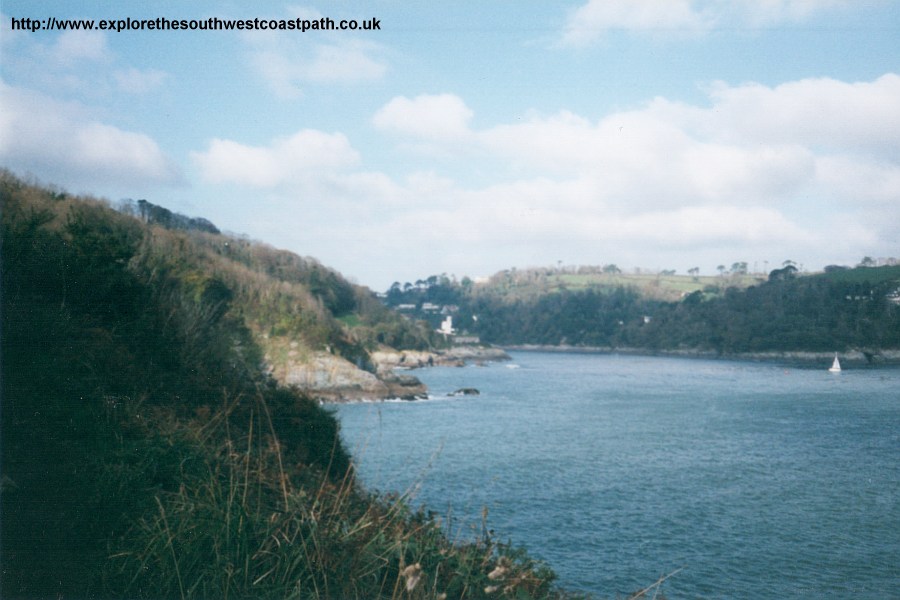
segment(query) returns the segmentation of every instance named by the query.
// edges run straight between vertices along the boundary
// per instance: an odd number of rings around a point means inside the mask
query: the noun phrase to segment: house
[[[440,328],[438,332],[446,336],[452,335],[455,331],[452,324],[452,316],[447,316],[442,322]]]

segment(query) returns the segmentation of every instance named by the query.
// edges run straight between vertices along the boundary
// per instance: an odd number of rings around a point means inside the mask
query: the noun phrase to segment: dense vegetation
[[[402,498],[372,496],[357,484],[333,415],[297,391],[276,386],[264,372],[260,342],[283,332],[352,356],[382,335],[408,336],[417,343],[428,343],[428,337],[316,262],[200,228],[176,227],[110,208],[105,203],[31,185],[5,172],[0,175],[2,207],[2,507],[2,596],[8,598],[541,598],[561,595],[551,589],[552,573],[520,552],[485,535],[454,546],[435,517],[410,510]],[[358,329],[339,320],[352,314]]]
[[[233,311],[257,334],[264,345],[272,338],[299,340],[310,350],[329,349],[354,362],[363,363],[368,352],[380,345],[424,350],[441,342],[430,329],[401,318],[383,306],[367,288],[351,284],[338,273],[309,257],[303,257],[237,236],[219,235],[216,227],[206,219],[185,217],[141,199],[136,203],[125,201],[118,206],[119,212],[138,217],[139,221],[152,225],[153,247],[148,249],[157,256],[148,259],[191,266],[179,268],[187,278],[196,278],[202,285],[225,286],[229,291]]]
[[[396,286],[387,292],[388,305],[406,304],[421,307],[423,302],[439,302],[456,306],[454,324],[490,343],[590,346],[660,350],[710,351],[722,354],[777,351],[839,351],[858,349],[867,352],[900,348],[900,266],[830,268],[824,273],[800,276],[791,264],[771,272],[768,278],[755,279],[738,271],[712,278],[666,276],[651,277],[604,273],[600,276],[544,270],[500,273],[486,283],[476,285],[466,279],[458,283],[447,278],[428,278],[422,285]]]

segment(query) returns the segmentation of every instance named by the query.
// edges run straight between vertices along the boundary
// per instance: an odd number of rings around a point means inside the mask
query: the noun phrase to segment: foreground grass
[[[552,588],[553,573],[515,549],[486,537],[465,545],[452,545],[438,521],[422,512],[411,510],[403,497],[378,497],[364,494],[354,480],[353,468],[336,480],[311,472],[289,476],[267,421],[268,408],[261,402],[247,416],[250,422],[239,437],[233,433],[227,408],[202,425],[169,423],[165,436],[181,449],[181,461],[187,465],[178,488],[153,496],[154,506],[126,531],[117,544],[125,549],[112,553],[106,567],[105,580],[131,597],[162,598],[542,598],[564,597]]]

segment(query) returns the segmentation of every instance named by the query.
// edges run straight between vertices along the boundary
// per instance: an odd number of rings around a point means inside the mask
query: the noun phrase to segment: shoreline
[[[427,350],[405,350],[383,349],[371,353],[372,359],[376,366],[379,373],[439,366],[461,367],[471,363],[477,364],[490,362],[511,360],[505,350],[497,346],[485,345],[474,346],[462,345],[443,349]]]
[[[395,401],[412,402],[427,399],[430,393],[426,385],[409,372],[416,369],[434,367],[463,367],[470,364],[482,365],[491,362],[509,361],[511,357],[502,349],[496,346],[480,345],[476,346],[462,346],[426,351],[383,349],[370,354],[377,370],[375,374],[365,373],[367,385],[363,385],[356,381],[348,381],[341,385],[321,386],[301,389],[322,404],[335,404],[365,402],[390,402]]]
[[[653,350],[638,348],[627,348],[557,345],[522,344],[501,346],[508,352],[534,352],[592,354],[667,357],[778,363],[805,366],[829,365],[834,358],[835,352],[790,351],[772,351],[729,353],[721,353],[711,350]],[[885,349],[874,351],[851,350],[837,353],[843,364],[857,367],[900,366],[900,349]]]

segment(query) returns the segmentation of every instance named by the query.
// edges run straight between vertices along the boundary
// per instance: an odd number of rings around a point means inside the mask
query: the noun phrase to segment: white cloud
[[[771,208],[720,206],[687,206],[668,211],[654,211],[629,216],[612,222],[606,233],[609,238],[624,241],[642,241],[658,247],[669,248],[704,246],[725,246],[733,244],[771,244],[789,240],[810,242],[816,237],[789,220],[780,211]]]
[[[382,47],[377,43],[352,37],[348,34],[323,42],[308,33],[301,36],[267,31],[246,33],[241,37],[247,45],[250,65],[278,96],[289,99],[301,96],[304,86],[311,84],[353,84],[381,79],[387,71],[387,65],[381,57]]]
[[[3,30],[4,68],[9,74],[8,80],[14,80],[20,85],[45,92],[48,96],[59,97],[68,94],[96,102],[108,99],[119,93],[140,96],[159,90],[171,78],[167,72],[154,68],[140,69],[123,63],[122,59],[110,48],[108,35],[101,31],[66,30],[51,38],[20,31],[8,32]]]
[[[182,180],[181,172],[172,160],[162,151],[154,140],[145,134],[124,130],[92,119],[88,111],[76,105],[60,103],[40,94],[0,82],[0,92],[4,108],[0,122],[0,161],[14,170],[31,171],[62,185],[81,185],[87,182],[125,186],[150,183],[175,184]]]
[[[313,55],[307,66],[297,69],[297,75],[300,79],[318,83],[341,83],[380,79],[387,70],[387,65],[371,56],[378,51],[378,47],[375,43],[351,40],[343,43],[327,44],[320,44],[315,47]]]
[[[579,240],[586,245],[639,244],[651,251],[734,244],[771,244],[787,239],[809,241],[815,236],[793,222],[778,209],[770,207],[715,205],[655,206],[638,202],[628,210],[612,207],[596,194],[596,183],[586,178],[557,181],[544,177],[491,186],[480,190],[452,190],[444,199],[404,215],[402,227],[414,228],[416,223],[427,223],[427,230],[437,237],[479,243],[491,240],[502,245],[522,243],[546,250],[548,242]]]
[[[215,183],[236,183],[260,187],[271,187],[293,182],[308,181],[312,178],[322,177],[335,170],[354,165],[358,162],[359,156],[345,136],[339,133],[330,134],[314,130],[302,130],[289,137],[276,139],[266,146],[249,146],[231,140],[213,139],[205,152],[193,152],[191,157],[200,168],[204,178]]]
[[[373,122],[378,129],[414,136],[422,139],[446,141],[463,139],[469,135],[469,122],[474,114],[457,95],[450,94],[439,94],[435,95],[421,95],[411,99],[401,96],[395,97],[377,112],[373,118]]]
[[[57,63],[61,65],[71,65],[82,61],[103,62],[112,59],[112,54],[108,47],[105,33],[101,31],[69,30],[60,33],[50,51]]]
[[[816,166],[817,171],[816,178],[824,190],[829,190],[834,197],[840,198],[843,206],[848,207],[881,205],[885,207],[896,207],[900,200],[900,165],[880,162],[868,161],[846,156],[826,156],[818,159]]]
[[[709,17],[695,9],[691,0],[591,0],[569,14],[563,37],[563,43],[574,45],[583,45],[601,36],[606,30],[615,29],[642,30],[704,29],[711,25]]]
[[[804,80],[771,87],[750,83],[732,87],[719,83],[710,90],[711,106],[701,107],[675,103],[659,98],[638,109],[610,114],[595,123],[565,110],[550,116],[533,115],[524,121],[477,130],[469,128],[472,112],[459,97],[448,94],[393,99],[375,114],[374,123],[381,128],[417,140],[459,148],[455,141],[462,139],[468,151],[494,157],[514,170],[534,170],[563,177],[589,177],[597,182],[597,194],[611,204],[633,207],[636,194],[655,207],[688,203],[776,204],[807,186],[817,186],[823,173],[816,162],[823,157],[855,157],[853,172],[861,173],[886,160],[900,163],[900,79],[890,73],[871,82],[846,83],[830,79]]]
[[[893,159],[900,159],[897,141],[900,137],[900,75],[889,73],[873,81],[850,83],[827,78],[807,79],[786,83],[773,87],[752,83],[732,87],[719,83],[713,87],[710,93],[714,109],[696,112],[696,120],[690,125],[705,130],[705,135],[762,143],[799,143],[813,147],[880,154],[893,151]]]
[[[582,47],[599,39],[609,30],[651,31],[655,33],[692,32],[698,33],[721,27],[759,27],[801,22],[822,11],[855,5],[849,0],[590,0],[570,13],[562,32],[562,44]]]
[[[501,266],[524,265],[558,254],[648,265],[676,266],[673,258],[708,265],[714,261],[822,256],[825,248],[852,254],[862,247],[890,247],[900,221],[900,125],[900,78],[892,73],[871,81],[851,83],[828,79],[801,80],[772,87],[751,83],[734,86],[719,83],[709,88],[707,105],[689,105],[658,98],[632,110],[612,113],[595,122],[566,110],[550,115],[532,114],[522,121],[479,129],[472,127],[473,112],[459,96],[447,94],[392,99],[372,119],[382,130],[400,136],[401,148],[417,141],[433,146],[455,166],[460,153],[497,167],[491,185],[466,189],[440,175],[441,161],[433,163],[438,184],[428,194],[428,201],[380,225],[388,235],[422,236],[421,243],[442,245],[437,252],[472,265],[485,263],[487,254]],[[467,258],[439,239],[464,242],[475,258]],[[734,255],[721,257],[724,247]],[[468,273],[485,272],[470,266]]]

